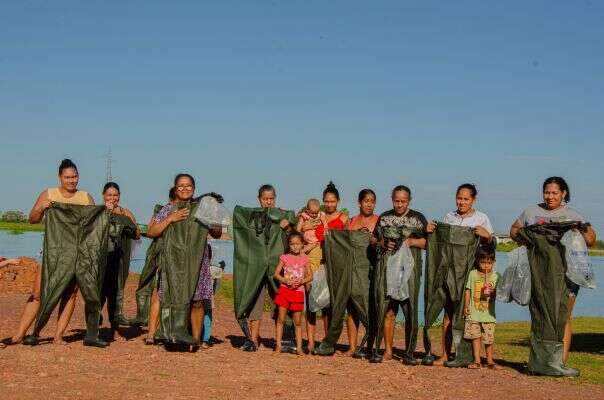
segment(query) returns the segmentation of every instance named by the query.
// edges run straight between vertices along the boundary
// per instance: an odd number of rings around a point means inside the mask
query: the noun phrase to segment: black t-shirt
[[[376,238],[380,239],[380,235],[384,228],[389,227],[414,229],[418,229],[424,231],[428,223],[427,220],[423,214],[410,208],[405,215],[401,216],[396,215],[393,209],[381,214],[376,224],[376,228],[373,233]]]

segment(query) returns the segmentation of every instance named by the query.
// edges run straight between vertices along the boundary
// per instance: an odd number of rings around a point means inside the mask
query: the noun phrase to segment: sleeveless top
[[[345,228],[344,222],[343,222],[341,217],[343,213],[338,213],[337,217],[328,222],[327,227],[331,230],[344,230]],[[315,230],[316,235],[320,242],[324,241],[325,230],[323,225],[319,225]]]
[[[68,198],[63,196],[58,188],[49,188],[47,190],[48,200],[52,202],[80,205],[90,205],[89,197],[87,192],[83,191],[77,191],[73,196]]]

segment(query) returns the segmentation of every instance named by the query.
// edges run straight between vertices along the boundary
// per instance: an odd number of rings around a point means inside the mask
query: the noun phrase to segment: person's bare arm
[[[303,222],[302,218],[299,218],[297,223],[296,226],[296,230],[299,232],[303,232],[302,229],[304,221]]]
[[[346,227],[348,223],[349,218],[348,217],[346,214],[342,213],[340,217],[342,221],[344,226]]]
[[[304,285],[308,283],[312,282],[313,278],[313,274],[311,268],[307,266],[307,268],[305,268],[305,274],[304,279],[300,284],[300,286]]]
[[[36,201],[29,214],[29,218],[28,219],[30,224],[35,224],[39,223],[42,219],[44,215],[45,210],[51,207],[52,203],[49,200],[47,191],[41,192]]]
[[[470,314],[470,301],[471,293],[469,289],[465,289],[464,296],[464,315],[467,316]]]
[[[129,209],[125,208],[124,209],[124,214],[133,222],[136,227],[136,229],[135,240],[141,239],[140,238],[141,234],[136,220],[133,214]]]
[[[475,234],[478,236],[483,243],[488,243],[492,241],[493,237],[493,235],[485,228],[481,226],[476,226],[474,229]]]
[[[589,226],[585,232],[581,232],[583,237],[585,240],[587,246],[590,247],[594,246],[596,242],[596,233],[594,229],[590,226]]]
[[[413,247],[421,249],[425,249],[426,248],[426,244],[427,242],[425,238],[409,238],[405,240],[405,241],[408,247]]]
[[[518,234],[521,228],[523,228],[523,225],[519,222],[521,221],[516,220],[512,225],[510,229],[510,236],[512,239],[513,240],[517,242]]]
[[[282,275],[282,272],[284,264],[283,261],[280,260],[276,267],[275,272],[273,276],[274,279],[281,283],[285,284],[289,284],[288,280]]]
[[[188,208],[182,208],[184,209],[177,210],[170,213],[165,219],[158,223],[153,219],[150,224],[147,231],[147,236],[150,238],[156,238],[162,236],[163,232],[171,223],[181,221],[187,219],[190,212]]]

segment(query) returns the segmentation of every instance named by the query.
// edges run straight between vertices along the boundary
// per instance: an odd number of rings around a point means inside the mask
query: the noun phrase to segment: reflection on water
[[[39,257],[42,246],[42,234],[38,232],[27,232],[16,235],[6,231],[0,230],[0,256],[7,257],[27,256]],[[604,268],[604,257],[591,257],[596,273],[596,281],[599,287],[593,290],[587,289],[581,289],[575,309],[574,315],[604,316],[604,282],[598,280]],[[226,261],[226,273],[232,273],[233,263],[233,245],[231,241],[211,240],[214,257],[213,262]],[[497,303],[496,312],[499,321],[522,320],[529,320],[528,307],[522,307],[512,303],[508,304]],[[142,239],[141,243],[134,248],[131,272],[141,272],[144,263],[145,253],[150,241],[146,239]],[[507,253],[498,253],[496,270],[501,274],[507,265]],[[420,295],[420,319],[423,313],[423,295]]]

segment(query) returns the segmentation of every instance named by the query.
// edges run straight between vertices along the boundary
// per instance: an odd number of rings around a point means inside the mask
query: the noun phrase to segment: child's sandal
[[[481,369],[481,364],[479,363],[472,363],[470,364],[469,364],[467,368],[470,369]]]
[[[493,363],[491,364],[487,364],[487,368],[491,370],[499,370],[500,368],[497,364]]]

